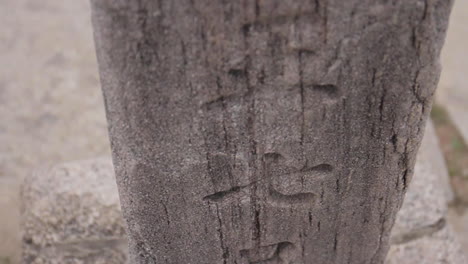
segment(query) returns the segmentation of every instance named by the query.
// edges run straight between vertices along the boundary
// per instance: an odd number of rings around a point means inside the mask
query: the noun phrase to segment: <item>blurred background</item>
[[[0,264],[19,263],[20,245],[20,210],[19,187],[23,179],[36,168],[62,162],[110,155],[103,104],[99,83],[90,19],[88,0],[0,0],[0,193]],[[456,197],[450,205],[449,219],[460,239],[464,252],[468,252],[468,157],[468,59],[468,13],[468,1],[457,0],[453,9],[448,33],[441,60],[443,69],[432,116],[441,148],[446,162],[454,192]]]

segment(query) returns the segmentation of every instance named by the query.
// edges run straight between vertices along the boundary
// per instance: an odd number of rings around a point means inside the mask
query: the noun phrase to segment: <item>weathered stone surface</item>
[[[447,194],[451,194],[450,186],[446,186],[447,172],[443,170],[445,166],[441,157],[441,152],[431,123],[429,121],[417,158],[414,175],[401,209],[398,213],[391,237],[391,248],[387,257],[387,264],[412,264],[416,263],[439,264],[448,263],[452,264],[465,263],[460,243],[454,233],[447,219],[448,210],[447,203]]]
[[[415,159],[438,79],[438,59],[452,2],[446,0],[426,1],[319,0],[315,1],[151,1],[93,0],[92,5],[96,44],[119,188],[124,215],[128,224],[132,260],[136,263],[306,263],[312,259],[317,263],[382,263],[389,246],[390,230],[412,176]]]
[[[124,263],[126,258],[126,249],[125,236],[112,164],[110,159],[103,158],[93,160],[68,163],[56,166],[50,169],[41,170],[26,179],[22,188],[22,227],[23,263]]]
[[[402,243],[398,244],[392,246],[387,257],[386,264],[466,264],[466,258],[461,250],[460,244],[456,238],[450,226],[447,225],[438,231],[431,234],[413,239],[414,237],[409,238]]]
[[[121,219],[116,187],[113,181],[113,172],[110,159],[97,159],[99,160],[76,162],[57,166],[50,170],[45,170],[28,180],[23,188],[23,197],[29,205],[25,204],[25,231],[24,242],[26,263],[80,263],[79,261],[86,263],[123,263],[126,256]],[[459,246],[445,220],[446,210],[442,191],[437,189],[439,179],[433,166],[429,166],[436,156],[424,151],[431,150],[440,151],[437,146],[429,146],[437,142],[426,139],[432,135],[427,132],[419,153],[414,176],[401,210],[398,215],[392,237],[393,245],[387,260],[388,264],[398,263],[402,264],[425,263],[431,264],[444,263],[463,263]],[[110,229],[118,232],[108,235]]]
[[[401,208],[397,216],[395,224],[392,231],[393,236],[406,233],[416,229],[432,225],[445,218],[447,211],[447,201],[444,197],[446,188],[443,184],[444,178],[439,175],[440,172],[435,165],[438,161],[438,156],[441,152],[434,137],[432,125],[429,122],[420,148],[418,154],[413,177]],[[432,153],[434,151],[437,153]]]

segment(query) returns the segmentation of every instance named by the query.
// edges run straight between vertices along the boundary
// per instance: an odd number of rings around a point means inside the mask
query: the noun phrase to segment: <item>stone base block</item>
[[[457,240],[449,225],[447,225],[441,229],[427,236],[422,236],[413,240],[412,237],[408,237],[409,241],[401,241],[401,243],[393,245],[390,250],[388,255],[386,264],[462,264],[466,264],[465,257],[461,250],[460,244]]]
[[[127,250],[125,239],[125,234],[113,169],[110,159],[104,158],[93,160],[68,163],[51,168],[41,170],[26,179],[22,187],[22,248],[23,252],[22,262],[29,264],[42,263],[59,264],[98,263],[109,264],[126,262]]]

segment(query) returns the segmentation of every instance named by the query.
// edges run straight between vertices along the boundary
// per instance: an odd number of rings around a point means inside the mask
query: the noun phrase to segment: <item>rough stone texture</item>
[[[444,36],[451,4],[445,0],[426,1],[414,0],[392,2],[386,1],[338,0],[322,1],[153,1],[93,0],[93,23],[112,146],[124,216],[128,224],[131,260],[135,263],[305,263],[312,259],[317,263],[382,263],[388,248],[390,228],[412,176],[415,158],[438,79],[438,59]]]
[[[88,0],[0,0],[0,121],[0,261],[9,259],[10,263],[18,263],[20,243],[19,228],[19,186],[22,179],[36,167],[65,161],[83,159],[110,154],[104,110],[97,72],[97,68],[91,30]]]
[[[448,219],[449,223],[452,225],[454,232],[455,230],[456,235],[462,246],[463,251],[468,258],[468,210],[465,209],[462,213],[456,211],[452,209],[449,210]]]
[[[446,180],[445,171],[442,178],[440,172],[440,160],[441,151],[438,145],[431,122],[429,122],[419,150],[413,179],[410,185],[401,209],[398,213],[392,233],[391,240],[392,246],[387,257],[387,264],[412,264],[416,263],[439,264],[447,263],[454,264],[458,263],[462,264],[466,263],[465,258],[461,249],[461,245],[451,227],[448,220],[448,211],[446,198],[447,191],[444,184]]]
[[[32,214],[39,214],[32,217],[25,218],[32,223],[32,229],[25,233],[25,240],[26,254],[30,258],[41,254],[44,263],[77,263],[71,260],[83,260],[85,255],[92,255],[86,261],[96,263],[124,263],[122,248],[124,244],[122,238],[108,237],[103,239],[102,233],[107,233],[95,229],[107,230],[104,220],[119,228],[111,230],[120,230],[118,236],[122,235],[122,225],[116,187],[113,183],[113,172],[110,159],[99,159],[94,161],[76,162],[57,166],[50,170],[45,170],[32,180],[27,180],[24,189],[24,198],[34,201],[32,205],[26,207],[25,215]],[[430,127],[428,126],[421,146],[415,168],[415,175],[406,195],[402,208],[398,214],[394,228],[392,232],[393,245],[387,258],[387,263],[409,264],[418,263],[438,264],[443,263],[464,263],[458,242],[450,228],[445,221],[447,209],[437,175],[438,171],[431,164],[435,162],[437,157],[432,151],[440,152]],[[104,208],[105,217],[94,217],[99,210],[105,207],[97,207],[95,202],[82,199],[87,194],[98,195],[99,204],[109,204]],[[44,197],[44,193],[38,197],[38,190],[45,190],[58,180],[59,184]],[[76,204],[76,200],[81,202],[78,210],[75,206],[66,206],[66,212],[55,209],[66,204]],[[37,240],[44,241],[33,245],[29,243]],[[58,200],[54,192],[62,193]],[[68,255],[68,262],[63,259],[64,254]],[[78,229],[73,225],[77,223],[82,224]],[[117,254],[108,248],[120,250]],[[75,201],[70,203],[66,196]],[[97,240],[95,233],[101,234]],[[28,237],[26,233],[36,234]],[[67,240],[69,243],[57,242]],[[32,191],[32,195],[25,194]],[[99,253],[99,260],[95,259]],[[43,263],[36,259],[36,263]],[[48,211],[43,211],[44,206]]]
[[[421,237],[417,239],[409,241],[407,243],[395,245],[390,249],[387,259],[386,264],[463,264],[467,264],[466,259],[461,250],[460,243],[456,238],[451,228],[448,225],[436,232],[426,236]]]
[[[22,187],[22,227],[23,263],[28,264],[51,263],[124,263],[126,258],[127,244],[124,239],[125,235],[113,169],[110,159],[101,158],[93,160],[67,163],[39,171],[26,179]]]
[[[52,169],[42,171],[26,181],[23,194],[26,206],[24,211],[26,231],[24,235],[25,263],[78,263],[78,259],[86,263],[123,263],[126,258],[122,236],[122,222],[111,161],[104,159],[77,162],[56,166]],[[439,188],[441,180],[437,166],[433,166],[439,157],[434,152],[441,153],[429,122],[418,155],[414,176],[405,198],[402,208],[399,212],[392,233],[392,246],[386,263],[410,264],[419,263],[437,264],[448,263],[453,264],[464,263],[459,243],[445,220],[447,215],[447,208],[443,195],[443,190]],[[41,258],[31,261],[33,257],[41,255]],[[109,230],[118,231],[110,236]]]
[[[451,191],[450,186],[443,186],[447,172],[445,171],[442,178],[439,172],[438,166],[433,166],[439,162],[441,152],[437,144],[437,142],[431,122],[428,122],[421,146],[418,152],[417,161],[415,167],[414,176],[410,185],[402,206],[397,216],[397,218],[391,234],[399,236],[413,230],[418,230],[424,227],[435,225],[442,219],[445,219],[447,212],[447,200],[445,199],[446,187]]]

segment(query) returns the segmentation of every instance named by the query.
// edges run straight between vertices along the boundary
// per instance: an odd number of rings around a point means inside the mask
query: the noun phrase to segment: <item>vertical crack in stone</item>
[[[420,70],[417,70],[415,74],[415,76],[413,80],[413,85],[411,86],[411,90],[414,96],[418,103],[422,104],[424,107],[425,101],[423,97],[422,99],[420,95],[418,92],[419,88],[418,77],[419,79]]]
[[[301,119],[300,143],[303,148],[304,144],[304,139],[306,130],[305,117],[305,103],[304,84],[304,80],[303,73],[304,75],[303,62],[303,51],[299,49],[297,54],[299,81],[300,97],[301,117],[302,121]],[[294,24],[295,30],[297,30],[298,24],[298,20],[299,16],[297,15],[294,19]],[[302,47],[302,36],[300,32],[299,32],[297,37],[300,44]]]
[[[335,231],[333,242],[333,251],[336,252],[337,252],[338,244],[338,233],[339,232]]]
[[[219,77],[216,78],[216,82],[218,93],[218,94],[222,109],[222,126],[225,146],[225,150],[226,154],[228,154],[229,144],[228,133],[226,127],[226,107],[225,96],[222,95],[222,88],[221,81]]]
[[[311,0],[314,1],[315,7],[315,11],[318,15],[320,11],[320,0]]]
[[[167,225],[170,226],[171,222],[170,224],[170,221],[169,215],[167,207],[164,202],[161,201],[166,218]]]
[[[427,17],[429,13],[429,7],[428,0],[424,0],[424,8],[422,17],[421,21],[424,21]]]
[[[387,91],[387,89],[383,88],[382,94],[380,98],[379,109],[379,118],[381,122],[384,122],[384,107],[385,99]]]
[[[325,0],[324,2],[323,13],[323,26],[324,44],[327,45],[328,39],[328,0]]]
[[[409,135],[405,142],[404,151],[402,158],[402,166],[404,170],[403,169],[402,178],[403,190],[406,190],[408,187],[408,182],[409,184],[408,178],[410,170],[409,165],[410,167],[409,155],[410,155],[408,146],[410,142],[410,138],[408,138],[412,135]]]
[[[248,134],[250,138],[250,155],[249,168],[251,169],[250,176],[250,182],[257,182],[258,173],[257,164],[257,148],[255,132],[255,116],[256,112],[255,97],[255,87],[250,84],[250,69],[252,61],[250,55],[249,36],[250,30],[252,30],[251,26],[244,26],[241,28],[244,39],[244,46],[245,62],[244,66],[245,78],[245,84],[247,88],[247,92],[245,96],[246,100],[250,105],[248,109],[247,124]],[[260,209],[257,200],[257,184],[252,184],[250,193],[251,197],[251,211],[253,215],[253,224],[252,237],[255,243],[258,245],[260,244],[261,231],[260,218]]]
[[[220,241],[220,245],[222,252],[222,256],[223,264],[226,264],[229,256],[229,252],[227,246],[226,248],[224,238],[223,231],[223,227],[222,222],[219,211],[219,208],[217,204],[215,204],[216,210],[217,219],[219,227],[218,232],[219,237]]]
[[[300,50],[298,54],[299,72],[299,78],[300,90],[301,110],[301,118],[302,116],[301,125],[300,142],[303,147],[304,144],[304,136],[306,131],[305,116],[305,98],[304,91],[303,78],[302,59],[302,53]]]
[[[259,1],[261,0],[255,0],[255,15],[257,20],[260,15],[260,5]]]
[[[379,215],[380,228],[379,239],[377,247],[371,259],[371,263],[377,263],[377,260],[380,259],[380,254],[382,254],[382,248],[385,244],[384,243],[384,235],[386,234],[385,230],[386,228],[386,224],[389,220],[393,221],[394,220],[388,218],[393,216],[387,211],[388,205],[388,196],[389,198],[388,194],[385,198],[384,205],[382,210],[380,210],[381,206],[379,202]]]

